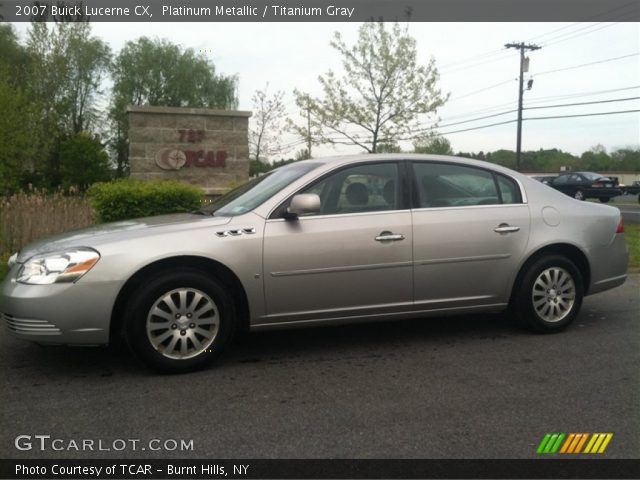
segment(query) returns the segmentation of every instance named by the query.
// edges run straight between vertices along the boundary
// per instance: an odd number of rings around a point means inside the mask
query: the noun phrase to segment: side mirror
[[[286,219],[297,219],[300,215],[320,213],[321,203],[319,196],[316,194],[298,194],[293,197],[287,210]]]

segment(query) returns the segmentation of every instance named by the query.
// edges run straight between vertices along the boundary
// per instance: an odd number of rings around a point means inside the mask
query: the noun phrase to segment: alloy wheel
[[[219,329],[219,311],[214,301],[206,293],[194,288],[181,288],[167,292],[157,299],[151,307],[146,319],[146,330],[147,336],[153,348],[167,358],[181,360],[192,358],[199,355],[209,348],[215,339]]]
[[[540,318],[547,322],[554,323],[563,320],[570,312],[575,302],[576,294],[576,290],[574,281],[571,275],[565,269],[558,267],[550,267],[541,272],[534,283],[531,297],[535,311]]]

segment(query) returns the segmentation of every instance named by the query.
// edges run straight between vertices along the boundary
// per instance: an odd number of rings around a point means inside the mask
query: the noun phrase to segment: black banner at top
[[[533,479],[566,478],[602,479],[611,478],[640,478],[640,460],[585,459],[581,458],[563,460],[542,458],[538,460],[470,460],[458,459],[436,460],[302,460],[298,459],[284,460],[216,460],[212,459],[142,460],[105,459],[89,460],[26,460],[8,459],[0,460],[0,479],[173,479],[330,479],[379,479],[388,478],[411,479],[524,478]]]
[[[93,22],[351,22],[362,22],[371,20],[433,22],[468,21],[480,22],[489,21],[552,21],[635,22],[640,21],[640,2],[635,0],[338,0],[118,0],[3,0],[0,4],[0,20],[16,22],[88,19]]]

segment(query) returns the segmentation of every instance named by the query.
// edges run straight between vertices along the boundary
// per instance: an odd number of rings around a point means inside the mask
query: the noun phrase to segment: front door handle
[[[517,226],[509,226],[511,225],[505,223],[501,223],[500,225],[495,228],[494,227],[494,232],[502,234],[503,233],[509,233],[518,232],[521,228]]]
[[[401,234],[395,234],[389,231],[383,231],[377,236],[375,238],[376,241],[380,242],[399,241],[405,239],[405,236]]]

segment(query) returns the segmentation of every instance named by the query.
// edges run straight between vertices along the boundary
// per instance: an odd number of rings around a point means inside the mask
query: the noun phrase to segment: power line
[[[540,117],[531,117],[523,118],[523,121],[534,120],[542,120],[568,118],[609,115],[618,114],[622,114],[640,112],[640,108],[635,110],[630,110],[606,112],[594,113],[581,114]],[[469,131],[477,130],[495,126],[508,124],[517,122],[517,118],[509,121],[495,123],[476,127],[448,132],[438,133],[443,136]]]
[[[585,22],[576,22],[552,31],[531,37],[525,41],[528,42],[534,40],[542,42],[544,46],[554,45],[566,41],[604,29],[618,24],[621,22],[596,22],[592,24],[581,26],[581,27],[541,41],[541,39],[558,32],[583,24]],[[440,74],[446,75],[507,59],[510,55],[504,55],[507,49],[501,49],[492,51],[472,57],[468,57],[462,60],[441,65],[438,69]],[[627,8],[627,11],[620,13],[612,18],[615,20],[624,20],[629,14],[634,12],[634,1],[591,17],[591,19],[596,19],[610,13]],[[493,59],[479,62],[477,61],[485,58],[497,57]],[[467,66],[463,64],[477,62]]]
[[[599,64],[620,60],[622,59],[640,55],[640,51],[635,53],[629,54],[618,57],[611,58],[583,64],[576,65],[559,69],[544,71],[533,75],[535,76],[539,76],[547,74],[570,70],[584,67]]]
[[[634,86],[612,89],[595,91],[575,93],[576,94],[566,94],[551,96],[539,97],[535,97],[527,101],[527,103],[537,103],[544,102],[551,99],[576,98],[603,94],[636,89],[640,89],[640,85],[636,85]]]
[[[533,98],[528,100],[525,99],[525,110],[527,105],[547,102],[552,99],[564,99],[585,97],[630,90],[640,89],[640,85],[635,86],[595,91],[579,92],[572,94],[566,94]],[[512,102],[507,102],[487,107],[462,114],[447,116],[445,121],[449,121],[473,116],[479,114],[489,113],[494,112],[512,104]]]
[[[617,25],[622,22],[613,22],[585,32],[565,37],[564,38],[560,37],[554,41],[550,41],[550,43],[544,42],[544,46],[556,45],[563,42],[585,35],[593,33],[597,31]]]
[[[589,63],[576,65],[559,69],[544,71],[533,75],[534,77],[573,69],[585,67],[587,66],[615,61],[634,56],[640,55],[640,51],[635,53],[612,58],[605,59]],[[504,85],[513,81],[513,78],[496,84],[490,85],[481,89],[477,90],[458,96],[456,96],[448,100],[448,103],[464,98]]]
[[[446,70],[453,66],[457,65],[471,62],[475,62],[483,58],[489,58],[498,54],[504,53],[506,49],[502,48],[501,49],[488,52],[483,54],[479,54],[471,57],[468,57],[462,60],[448,63],[440,66],[439,70],[441,69]]]
[[[640,112],[640,109],[633,110],[616,111],[608,112],[603,112],[584,114],[562,115],[557,116],[539,117],[529,117],[524,120],[541,120],[563,118],[585,117],[590,116],[600,116],[605,115],[622,114]]]
[[[479,120],[501,116],[507,114],[516,112],[517,110],[513,109],[515,110],[511,110],[498,113],[475,118],[473,119],[463,121],[441,125],[437,125],[437,128],[445,128],[451,126],[468,123],[474,122]],[[427,130],[435,127],[436,125],[434,123],[431,127],[427,127],[423,130]]]
[[[625,15],[634,12],[637,4],[635,0],[622,5],[618,6],[612,9],[606,10],[601,12],[586,19],[587,23],[593,20],[597,20],[616,11],[628,9],[630,6],[631,10],[623,14]],[[536,41],[543,42],[547,42],[550,40],[541,40],[541,38],[578,25],[586,22],[576,22],[569,25],[564,26],[541,35],[531,37],[525,40],[527,42]],[[566,36],[576,32],[582,29],[579,29],[572,32],[565,32]],[[599,23],[604,23],[602,22],[596,22]]]
[[[491,127],[495,126],[508,124],[517,122],[517,119],[501,122],[475,127],[465,129],[457,130],[449,132],[444,132],[438,134],[442,136],[443,136],[469,131],[477,130]]]
[[[434,123],[421,129],[416,130],[416,132],[421,133],[436,128],[446,128],[451,126],[463,124],[504,115],[518,111],[514,109],[488,115],[474,118],[467,120],[439,125]],[[586,102],[582,102],[563,104],[548,105],[532,107],[526,107],[522,110],[528,110],[550,108],[556,108],[570,106],[575,106],[618,102],[636,100],[640,99],[640,96],[636,97],[633,97]]]
[[[475,91],[470,92],[466,94],[460,96],[456,96],[448,100],[448,102],[456,101],[457,100],[481,93],[488,90],[492,89],[505,84],[510,83],[516,80],[517,79],[510,79],[506,81],[505,81],[492,85],[486,87]]]
[[[617,99],[612,99],[596,101],[588,102],[582,102],[565,104],[547,105],[531,107],[525,107],[524,110],[542,109],[549,108],[554,108],[570,106],[575,106],[596,104],[629,101],[636,100],[640,99],[640,97],[632,97]]]

